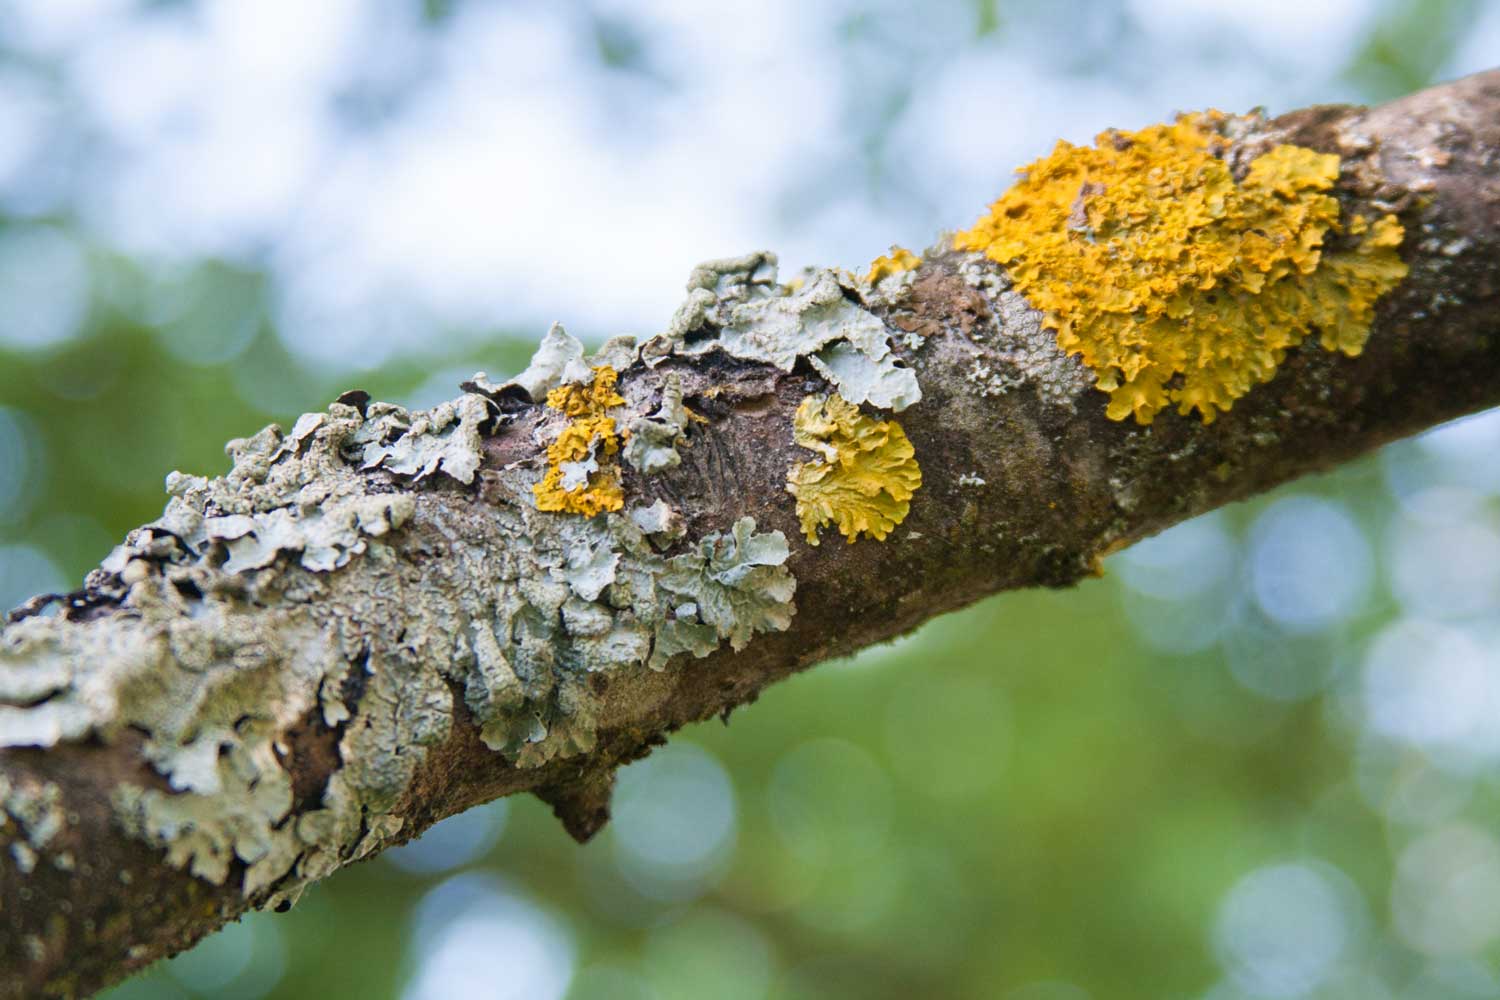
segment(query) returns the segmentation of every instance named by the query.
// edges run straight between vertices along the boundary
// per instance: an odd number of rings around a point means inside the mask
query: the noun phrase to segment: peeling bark
[[[1149,427],[1109,420],[1091,370],[1064,352],[1000,267],[980,257],[937,247],[915,269],[871,285],[824,271],[796,294],[777,285],[765,254],[698,271],[669,333],[639,348],[616,341],[588,360],[552,334],[531,370],[503,387],[477,377],[453,403],[415,415],[347,393],[326,412],[232,445],[236,469],[220,481],[178,477],[164,519],[139,531],[73,595],[28,601],[0,634],[0,997],[89,993],[184,947],[251,907],[292,904],[300,887],[473,805],[520,791],[539,795],[581,841],[605,824],[614,769],[647,753],[676,728],[752,701],[764,686],[820,661],[898,636],[930,618],[1004,589],[1075,584],[1107,554],[1183,519],[1354,457],[1399,437],[1500,402],[1500,75],[1489,72],[1372,109],[1319,107],[1252,124],[1228,156],[1246,161],[1282,142],[1338,154],[1343,210],[1400,217],[1409,277],[1381,301],[1365,352],[1354,359],[1305,343],[1213,424],[1164,412]],[[812,454],[793,443],[793,415],[807,397],[838,392],[902,426],[922,471],[909,513],[886,540],[805,542],[786,474]],[[569,476],[617,475],[626,508],[594,518],[536,511],[531,493],[570,417],[542,401],[548,389],[617,370],[621,425],[641,436],[629,462],[596,443]]]

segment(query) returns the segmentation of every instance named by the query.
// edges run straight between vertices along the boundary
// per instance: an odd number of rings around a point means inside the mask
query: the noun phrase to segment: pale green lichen
[[[650,474],[677,467],[682,462],[678,447],[685,444],[689,423],[695,417],[684,404],[680,377],[675,373],[668,373],[662,380],[662,403],[651,415],[631,419],[626,426],[628,436],[623,451],[624,460],[640,472]]]
[[[682,517],[663,500],[659,499],[648,506],[635,508],[630,511],[631,520],[638,529],[650,538],[669,544],[682,537],[685,531]]]
[[[803,357],[851,403],[864,403],[899,411],[922,399],[915,372],[897,363],[884,322],[850,298],[859,294],[858,282],[827,269],[817,270],[795,287],[776,281],[776,256],[763,252],[700,265],[690,277],[688,301],[678,310],[666,332],[642,346],[642,357],[650,363],[672,355],[697,355],[717,350],[733,357],[766,363],[788,372]]]
[[[112,800],[122,827],[164,850],[169,862],[217,884],[243,866],[243,892],[259,902],[289,901],[311,881],[401,835],[401,806],[429,748],[451,734],[456,689],[489,745],[525,768],[594,748],[603,707],[589,680],[592,675],[667,669],[674,656],[706,656],[726,642],[738,649],[757,632],[788,627],[794,588],[781,533],[759,533],[747,517],[671,556],[684,522],[664,501],[589,518],[562,518],[536,511],[530,499],[541,472],[528,466],[479,471],[481,440],[468,429],[510,420],[496,401],[476,393],[427,412],[337,404],[300,420],[289,435],[274,427],[230,445],[234,467],[219,480],[173,474],[163,517],[132,534],[90,578],[91,588],[124,612],[89,622],[33,617],[0,630],[0,745],[47,746],[70,740],[116,741],[128,730],[140,735],[144,758],[167,780],[166,790],[123,783]],[[330,729],[338,760],[315,802],[297,802],[287,764],[288,734],[315,721]],[[393,488],[439,476],[478,483],[487,504],[467,495]],[[41,853],[37,840],[21,838],[12,858],[33,866]],[[574,356],[564,343],[558,379]],[[618,340],[613,356],[634,349]]]
[[[312,571],[327,571],[344,566],[352,557],[365,552],[368,538],[377,538],[402,525],[413,509],[411,498],[402,495],[334,499],[293,509],[283,508],[257,515],[227,515],[203,519],[202,533],[207,540],[223,542],[230,556],[223,566],[230,574],[269,566],[281,552],[298,552],[301,565]]]
[[[672,335],[644,355],[625,337],[589,357],[577,341],[555,326],[524,373],[506,384],[475,376],[465,396],[422,412],[386,404],[344,405],[230,444],[233,467],[220,479],[173,474],[163,516],[130,535],[89,578],[90,593],[119,609],[90,621],[35,617],[0,629],[0,745],[46,747],[65,741],[139,739],[143,757],[166,781],[162,788],[123,783],[111,799],[121,827],[164,850],[167,861],[215,884],[242,877],[243,892],[258,903],[291,901],[305,884],[403,834],[407,797],[430,749],[451,736],[457,696],[487,744],[524,769],[593,750],[609,709],[591,678],[673,668],[790,626],[795,588],[786,539],[742,516],[685,543],[685,519],[662,499],[576,518],[536,510],[536,488],[550,472],[538,459],[485,468],[486,440],[519,423],[539,446],[560,439],[559,426],[621,414],[625,459],[644,476],[679,465],[693,420],[677,373],[636,380],[618,393],[597,378],[663,355],[715,349],[789,371],[801,357],[851,396],[899,409],[920,397],[913,374],[895,363],[882,323],[856,303],[858,288],[832,272],[816,272],[796,291],[776,283],[774,257],[753,256],[699,270],[696,292]],[[324,785],[312,793],[292,787],[293,734],[319,727],[336,752]],[[592,485],[609,450],[591,429],[584,447],[555,462],[559,486]],[[48,843],[28,807],[7,805],[15,862],[35,865]],[[525,406],[545,399],[554,404],[541,421]]]
[[[414,496],[378,491],[374,477],[474,474],[478,455],[464,456],[453,432],[473,405],[462,401],[416,416],[394,407],[371,407],[368,416],[341,404],[299,421],[290,436],[273,427],[229,446],[235,467],[222,479],[170,476],[171,501],[160,519],[134,532],[89,579],[95,590],[120,602],[130,613],[91,623],[33,617],[0,631],[0,746],[46,746],[90,737],[110,743],[128,729],[144,735],[143,755],[167,780],[172,792],[121,784],[113,800],[122,826],[166,850],[168,860],[214,883],[226,879],[236,861],[245,865],[244,892],[255,897],[284,882],[288,892],[358,849],[364,828],[393,804],[421,761],[420,747],[447,733],[452,705],[442,677],[405,659],[373,670],[357,708],[342,704],[337,688],[371,638],[340,635],[339,608],[358,620],[358,594],[338,599],[321,625],[299,602],[325,579],[358,580],[330,573],[357,556],[384,562],[380,539],[403,526],[416,509]],[[288,731],[313,711],[335,722],[356,717],[339,745],[343,764],[330,779],[321,801],[291,825],[292,785],[278,750]],[[437,457],[397,468],[362,474],[369,444],[397,444],[413,435],[409,454]],[[247,614],[244,599],[263,594],[280,609]]]
[[[866,403],[898,412],[921,399],[921,393],[915,375],[910,369],[897,366],[891,356],[872,361],[869,354],[859,349],[851,341],[839,341],[831,344],[809,357],[811,365],[833,384],[841,397],[853,404]]]
[[[565,383],[588,381],[591,377],[591,365],[585,361],[583,344],[567,333],[561,324],[554,323],[545,335],[526,370],[516,376],[510,383],[524,388],[532,400],[540,401],[553,389]]]
[[[735,650],[743,649],[756,631],[783,631],[790,626],[795,581],[783,565],[790,554],[785,537],[779,532],[756,534],[754,518],[742,517],[734,523],[730,534],[711,533],[700,540],[697,550],[674,557],[659,582],[662,589],[684,602],[674,610],[674,622],[690,621],[694,615],[704,625],[713,628],[718,639],[728,639]],[[685,615],[682,609],[691,606],[692,613]]]
[[[42,856],[52,852],[54,866],[64,870],[72,866],[71,854],[49,850],[53,840],[67,825],[67,817],[61,805],[61,790],[52,782],[34,783],[13,782],[0,773],[0,844],[9,839],[9,852],[13,861],[24,875],[31,873]]]
[[[521,765],[541,763],[571,746],[578,753],[593,748],[593,723],[582,683],[589,674],[647,667],[661,670],[678,651],[704,657],[727,639],[739,649],[753,632],[784,629],[790,620],[795,582],[783,565],[786,558],[785,538],[778,532],[756,533],[753,519],[739,519],[728,537],[711,532],[694,551],[667,558],[650,542],[653,534],[669,539],[681,533],[680,520],[661,502],[626,514],[558,520],[538,531],[537,516],[523,511],[509,533],[517,542],[495,560],[495,616],[486,630],[470,634],[468,648],[456,651],[459,665],[472,664],[467,699],[489,745],[513,754]],[[504,524],[517,515],[510,507],[496,511]]]
[[[621,372],[636,361],[639,355],[635,338],[628,336],[613,337],[592,355],[587,355],[583,344],[564,329],[561,324],[553,323],[524,371],[504,383],[494,383],[485,372],[478,372],[461,385],[467,391],[487,398],[497,405],[510,394],[519,393],[528,401],[541,402],[552,390],[569,383],[588,383],[595,368],[606,366]]]
[[[704,262],[693,269],[686,286],[688,297],[676,311],[665,332],[642,345],[641,354],[648,364],[655,364],[693,343],[712,339],[713,332],[731,325],[733,311],[737,306],[780,295],[785,291],[777,279],[777,257],[770,252],[760,251],[736,257]]]
[[[431,410],[408,415],[404,409],[387,404],[374,404],[370,411],[372,419],[353,436],[352,443],[363,443],[363,468],[379,468],[417,481],[441,471],[461,483],[471,483],[479,465],[482,428],[492,415],[481,397],[471,394],[438,405]]]

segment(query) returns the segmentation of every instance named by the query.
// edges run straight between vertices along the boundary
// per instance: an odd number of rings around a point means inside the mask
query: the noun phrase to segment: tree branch
[[[129,537],[76,594],[28,601],[0,637],[0,996],[88,993],[185,946],[251,907],[290,905],[303,886],[470,806],[519,791],[540,795],[580,840],[605,823],[613,772],[679,727],[752,701],[764,686],[813,664],[901,634],[930,618],[1006,588],[1070,585],[1097,570],[1101,556],[1201,512],[1355,457],[1393,439],[1500,402],[1500,73],[1491,71],[1371,110],[1333,106],[1225,125],[1222,157],[1242,182],[1255,159],[1283,144],[1337,155],[1340,219],[1396,217],[1409,274],[1381,299],[1359,356],[1322,349],[1316,335],[1278,355],[1279,368],[1211,423],[1165,411],[1148,425],[1109,419],[1094,369],[1058,346],[1055,316],[1036,311],[996,260],[940,244],[913,269],[893,260],[870,281],[819,271],[794,289],[777,283],[769,254],[700,267],[669,331],[639,347],[617,340],[589,360],[561,330],[550,333],[530,370],[502,387],[477,377],[451,404],[413,414],[350,392],[324,412],[229,445],[235,468],[220,480],[173,475],[166,514]],[[1079,232],[1095,224],[1085,182],[1074,211]],[[816,528],[816,500],[835,522]]]

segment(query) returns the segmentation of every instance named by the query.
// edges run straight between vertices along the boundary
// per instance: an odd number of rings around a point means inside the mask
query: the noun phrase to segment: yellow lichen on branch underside
[[[956,248],[983,253],[1006,267],[1019,290],[1042,312],[1063,349],[1080,356],[1095,371],[1097,387],[1109,394],[1108,417],[1149,423],[1158,411],[1174,402],[1183,415],[1196,407],[1207,423],[1258,383],[1268,381],[1288,351],[1316,330],[1325,349],[1358,356],[1367,338],[1376,300],[1407,275],[1397,251],[1405,231],[1392,214],[1372,221],[1357,215],[1341,222],[1339,201],[1329,192],[1339,177],[1339,157],[1283,144],[1253,160],[1238,183],[1223,157],[1231,143],[1219,133],[1226,116],[1210,111],[1130,133],[1107,131],[1089,148],[1059,142],[1053,153],[1022,170],[1020,179],[971,230],[956,235]]]
[[[879,257],[872,263],[865,277],[866,282],[873,284],[892,276],[917,268],[921,263],[921,258],[899,245],[892,245],[890,254]]]
[[[921,486],[921,473],[910,441],[895,420],[880,421],[861,413],[858,408],[839,397],[809,396],[799,406],[793,419],[794,443],[820,454],[820,459],[794,465],[788,472],[787,489],[797,499],[796,510],[809,545],[819,545],[818,530],[831,521],[852,544],[863,532],[880,541],[907,517],[911,495]]]
[[[618,373],[608,365],[593,368],[594,378],[589,384],[575,383],[561,386],[548,393],[545,405],[572,418],[547,450],[548,468],[542,480],[533,486],[538,509],[593,516],[603,511],[618,511],[624,504],[617,464],[606,461],[618,452],[620,445],[613,418],[605,415],[608,408],[625,405],[625,400],[614,391]]]

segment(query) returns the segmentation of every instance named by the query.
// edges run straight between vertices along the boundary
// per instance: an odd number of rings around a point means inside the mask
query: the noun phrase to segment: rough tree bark
[[[1290,143],[1339,156],[1338,198],[1345,215],[1398,216],[1409,275],[1379,301],[1367,346],[1357,358],[1320,349],[1312,336],[1214,423],[1165,412],[1148,426],[1108,419],[1091,370],[1067,353],[995,262],[939,246],[916,268],[876,286],[830,272],[811,275],[796,295],[774,282],[771,258],[755,255],[700,270],[669,335],[584,359],[556,332],[519,384],[466,383],[467,394],[427,414],[408,414],[351,392],[321,414],[231,445],[235,471],[216,481],[174,476],[164,519],[134,533],[77,593],[28,601],[0,635],[0,996],[86,994],[187,945],[253,906],[290,906],[301,886],[475,804],[520,791],[542,796],[580,840],[604,824],[613,772],[681,727],[752,701],[764,686],[818,662],[902,634],[930,618],[1010,587],[1064,587],[1096,571],[1100,556],[1201,512],[1355,457],[1393,439],[1500,402],[1500,72],[1487,72],[1374,109],[1323,107],[1246,123],[1233,134],[1232,162]],[[816,458],[792,439],[797,408],[836,389],[903,427],[922,473],[907,516],[883,541],[824,530],[818,547],[804,541],[787,472]],[[562,482],[623,496],[625,509],[592,517],[536,510],[549,442],[583,426],[574,452],[555,456]],[[731,345],[735,308],[767,298],[802,305],[769,314],[763,340]],[[629,434],[587,423],[609,412]],[[619,371],[613,391],[589,366]]]

